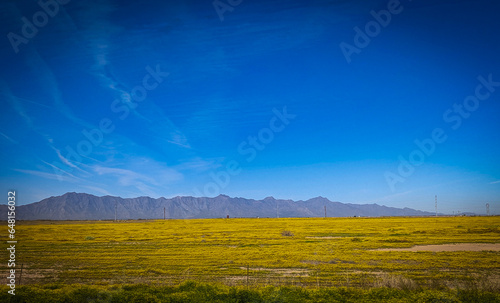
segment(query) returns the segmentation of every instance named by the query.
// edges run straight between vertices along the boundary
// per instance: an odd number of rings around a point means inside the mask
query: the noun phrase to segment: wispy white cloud
[[[20,143],[15,140],[11,138],[5,134],[1,132],[0,131],[0,136],[4,138],[10,142],[14,144],[18,144]]]
[[[160,143],[159,146],[165,142],[179,146],[187,149],[191,149],[191,145],[188,142],[187,138],[183,134],[176,130],[171,131],[167,136],[163,135],[159,135],[156,133],[161,133],[161,129],[165,126],[161,124],[161,120],[154,123],[159,127],[153,126],[147,132],[143,133],[144,136],[156,139]]]
[[[488,183],[490,184],[499,184],[500,182],[500,180],[495,181]]]
[[[51,147],[56,153],[58,157],[62,162],[70,167],[74,168],[78,168],[78,166],[74,164],[70,161],[67,159],[62,155],[60,150],[51,145]]]
[[[26,64],[31,68],[33,76],[35,75],[42,88],[51,98],[55,109],[65,117],[76,124],[87,128],[91,128],[95,127],[84,120],[76,116],[67,104],[63,100],[56,77],[49,66],[36,50],[31,49],[27,49],[28,56],[26,58]]]
[[[199,173],[217,169],[221,167],[224,159],[223,158],[213,159],[203,159],[200,157],[195,157],[191,159],[189,159],[178,165],[175,168],[179,170],[186,170],[192,172],[197,172]]]
[[[141,157],[136,158],[130,157],[125,161],[115,160],[105,165],[94,165],[90,168],[97,174],[96,178],[106,180],[105,184],[117,184],[113,190],[126,190],[136,195],[160,196],[164,194],[167,189],[174,183],[183,179],[183,175],[177,170],[162,163],[149,158]]]
[[[90,189],[90,190],[101,194],[108,195],[113,195],[110,192],[100,187],[95,186],[91,186],[88,185],[84,186],[81,187],[85,188]]]
[[[118,36],[123,32],[124,29],[110,21],[110,15],[116,8],[110,1],[90,1],[82,5],[76,14],[79,24],[83,25],[81,31],[82,38],[88,46],[87,50],[93,59],[94,63],[90,71],[98,80],[101,86],[110,90],[116,99],[129,106],[129,110],[135,117],[144,121],[148,128],[146,135],[156,138],[164,144],[165,142],[185,148],[191,148],[186,136],[173,122],[164,111],[151,100],[142,103],[136,108],[131,99],[131,95],[132,87],[124,83],[120,80],[120,76],[115,74],[112,59],[117,50],[113,42],[113,37]],[[134,39],[129,35],[142,35],[142,33],[133,33],[127,32],[128,39]],[[144,74],[139,74],[138,83],[146,73],[146,69],[144,69]],[[154,66],[155,62],[151,62],[151,66]],[[110,104],[115,100],[110,100],[108,104]]]
[[[83,24],[82,38],[88,46],[88,50],[93,59],[94,63],[90,71],[98,80],[102,87],[110,89],[117,98],[124,104],[131,104],[131,99],[127,86],[120,81],[114,74],[112,68],[112,63],[110,59],[112,49],[111,36],[120,32],[122,28],[109,21],[109,14],[113,12],[116,8],[108,1],[89,1],[82,5],[81,9],[77,12],[78,21]],[[133,108],[129,109],[141,118],[146,119],[145,117],[139,114]]]
[[[116,176],[118,179],[119,185],[124,186],[136,186],[139,184],[143,184],[144,182],[153,184],[157,185],[155,179],[127,169],[119,168],[115,168],[99,166],[95,166],[94,171],[100,175],[107,175],[105,174]]]
[[[57,153],[59,158],[66,164],[72,167],[75,166],[68,162],[70,161],[66,161],[59,151],[53,145],[53,138],[49,135],[40,130],[40,127],[34,124],[32,119],[27,113],[25,108],[24,103],[27,103],[35,105],[39,107],[52,109],[51,107],[40,103],[15,96],[12,92],[4,80],[0,80],[0,92],[7,100],[10,104],[14,110],[24,121],[29,129],[36,133],[45,139],[48,143]],[[3,137],[14,143],[18,143],[8,136],[2,133]]]
[[[51,168],[54,172],[58,172],[58,175],[65,175],[75,180],[79,181],[83,181],[85,180],[81,178],[74,175],[76,174],[72,174],[72,171],[63,169],[53,164],[49,163],[46,161],[40,159],[41,162]],[[91,175],[81,169],[79,169],[77,170],[84,173],[86,177],[89,177]],[[64,181],[60,179],[58,179],[61,181]]]
[[[53,110],[54,108],[45,104],[24,98],[20,98],[22,97],[12,95],[11,97],[22,102],[29,104],[35,105],[39,107],[41,107],[47,109]]]
[[[22,117],[22,118],[27,125],[28,127],[32,128],[33,124],[31,117],[27,115],[25,108],[17,98],[15,98],[12,92],[6,82],[2,80],[0,80],[0,94],[2,94],[12,107],[17,114]]]
[[[68,174],[59,174],[51,173],[40,171],[32,170],[18,169],[14,169],[14,171],[17,171],[22,173],[31,175],[47,179],[60,181],[76,183],[77,182],[81,182],[82,180]]]

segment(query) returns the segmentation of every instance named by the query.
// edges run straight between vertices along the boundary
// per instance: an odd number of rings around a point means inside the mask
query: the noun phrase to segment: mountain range
[[[396,208],[373,204],[357,204],[333,202],[323,197],[318,197],[303,201],[297,201],[277,199],[270,197],[260,200],[248,199],[223,195],[211,198],[203,197],[180,196],[168,199],[162,197],[157,199],[149,197],[125,198],[110,196],[104,196],[100,197],[84,193],[77,193],[71,192],[63,195],[50,197],[37,202],[16,207],[16,219],[21,220],[98,220],[115,219],[115,211],[117,220],[132,219],[161,219],[165,218],[172,219],[207,218],[264,217],[324,217],[326,212],[326,217],[348,217],[357,216],[368,217],[391,216],[428,216],[435,214],[408,208]],[[7,205],[0,205],[0,212],[7,214]]]

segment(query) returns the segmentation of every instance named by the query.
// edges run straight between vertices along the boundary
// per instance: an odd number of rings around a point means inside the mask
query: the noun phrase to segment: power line
[[[435,195],[435,216],[437,216],[437,195]]]

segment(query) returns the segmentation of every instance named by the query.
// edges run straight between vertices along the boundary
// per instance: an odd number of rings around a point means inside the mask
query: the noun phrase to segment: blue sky
[[[47,1],[46,11],[34,1],[4,1],[0,4],[2,37],[0,48],[0,100],[2,107],[0,125],[0,190],[17,189],[20,205],[67,192],[85,192],[98,195],[169,197],[181,195],[206,196],[225,195],[261,199],[267,196],[296,200],[324,196],[335,202],[372,203],[434,211],[434,196],[438,195],[439,211],[447,213],[471,211],[484,214],[487,202],[492,213],[500,213],[500,58],[500,22],[497,1],[429,1],[245,1],[177,1]]]

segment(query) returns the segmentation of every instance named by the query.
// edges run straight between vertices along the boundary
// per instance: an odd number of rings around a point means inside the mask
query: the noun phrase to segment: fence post
[[[23,270],[23,262],[21,265],[21,270],[19,278],[19,282],[18,285],[21,285],[21,282]]]
[[[247,263],[247,267],[246,280],[246,286],[248,290],[248,286],[249,272],[249,266]]]

